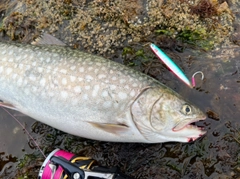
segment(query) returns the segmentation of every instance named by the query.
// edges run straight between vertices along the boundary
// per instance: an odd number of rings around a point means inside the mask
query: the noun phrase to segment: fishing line
[[[45,154],[43,152],[40,147],[37,143],[35,139],[32,137],[28,131],[20,121],[7,110],[3,107],[0,107],[7,113],[9,114],[7,115],[10,115],[23,129],[34,143],[35,145],[39,150],[44,157],[45,158],[46,158]]]

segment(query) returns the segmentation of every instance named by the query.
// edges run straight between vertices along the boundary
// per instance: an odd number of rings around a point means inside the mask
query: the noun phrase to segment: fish
[[[47,44],[25,44],[9,42],[0,42],[0,92],[1,106],[16,110],[52,127],[70,134],[81,137],[96,140],[114,142],[151,143],[174,142],[188,142],[193,141],[207,133],[201,128],[192,123],[202,120],[206,118],[205,114],[198,108],[186,101],[177,93],[150,76],[134,70],[119,63],[106,59],[102,57],[67,47],[63,45]]]

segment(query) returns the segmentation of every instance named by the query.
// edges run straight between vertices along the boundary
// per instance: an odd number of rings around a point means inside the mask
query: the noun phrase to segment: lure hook
[[[201,74],[202,77],[201,78],[202,81],[204,79],[204,75],[202,71],[198,71],[196,72],[192,75],[192,86],[195,87],[196,86],[195,81],[195,75],[197,74]]]

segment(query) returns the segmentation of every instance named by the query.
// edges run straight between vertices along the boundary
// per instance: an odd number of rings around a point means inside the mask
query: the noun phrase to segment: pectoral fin
[[[18,109],[16,107],[9,103],[1,102],[0,101],[0,106],[3,107],[14,110],[18,111]]]
[[[110,133],[117,134],[121,133],[126,132],[129,130],[129,127],[123,124],[115,124],[107,123],[103,123],[87,122],[90,124],[96,128],[97,128]]]

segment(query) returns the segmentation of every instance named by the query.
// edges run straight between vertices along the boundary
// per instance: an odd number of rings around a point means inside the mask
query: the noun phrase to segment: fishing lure
[[[150,46],[152,50],[159,59],[163,61],[172,72],[186,84],[191,88],[193,88],[193,86],[189,80],[183,72],[169,57],[161,50],[156,46],[157,45],[152,44]],[[195,86],[195,83],[194,84]]]
[[[196,84],[195,83],[195,78],[194,78],[196,74],[201,74],[202,78],[200,79],[203,80],[204,79],[204,75],[203,72],[199,71],[195,72],[192,76],[192,85],[194,88]]]

